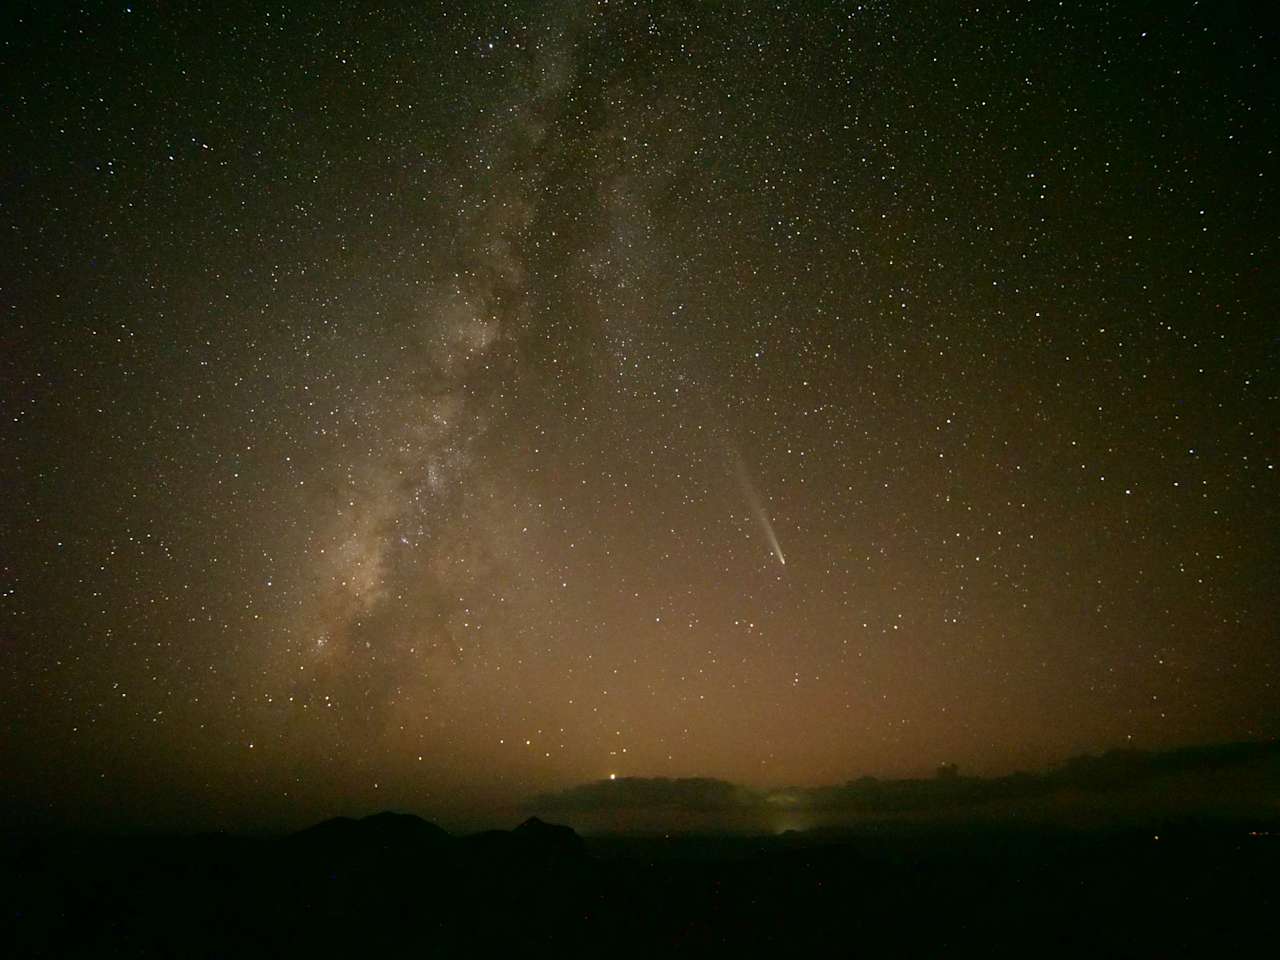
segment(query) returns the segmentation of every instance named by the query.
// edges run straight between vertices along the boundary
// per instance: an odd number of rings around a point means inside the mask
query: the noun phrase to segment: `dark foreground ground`
[[[533,821],[515,830],[456,839],[418,818],[384,814],[361,821],[336,820],[288,838],[250,839],[213,835],[179,839],[64,839],[11,844],[0,866],[4,916],[0,954],[26,956],[269,956],[704,955],[713,954],[843,956],[970,953],[1029,956],[1249,956],[1271,941],[1280,907],[1280,836],[1257,823],[1167,826],[1160,831],[1072,832],[1052,829],[976,826],[868,828],[856,833],[759,838],[581,839],[571,831]]]

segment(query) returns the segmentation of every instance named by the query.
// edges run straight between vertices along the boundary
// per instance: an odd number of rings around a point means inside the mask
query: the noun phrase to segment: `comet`
[[[751,481],[742,458],[736,451],[732,451],[736,475],[746,500],[769,544],[773,554],[782,566],[786,566],[786,560],[771,522],[760,498]]]

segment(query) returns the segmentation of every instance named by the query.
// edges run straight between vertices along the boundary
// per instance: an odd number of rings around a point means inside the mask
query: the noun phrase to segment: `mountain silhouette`
[[[468,852],[485,859],[502,859],[514,863],[560,861],[570,862],[586,858],[586,848],[583,839],[569,826],[549,824],[536,817],[532,817],[511,831],[495,830],[485,831],[465,838],[464,842]]]
[[[541,849],[574,857],[584,856],[586,852],[584,841],[571,827],[547,823],[535,816],[526,820],[514,830],[513,834],[525,842],[537,845]]]
[[[456,838],[417,816],[383,813],[359,819],[338,817],[285,837],[66,837],[0,853],[1,931],[10,956],[275,956],[583,954],[610,943],[642,954],[831,953],[833,944],[857,945],[860,952],[931,955],[1015,943],[1036,955],[1220,955],[1242,953],[1257,924],[1224,924],[1224,918],[1272,916],[1280,903],[1280,822],[1162,822],[1157,829],[1082,830],[986,821],[880,823],[855,832],[792,831],[781,836],[580,837],[572,828],[532,818],[514,828]]]
[[[404,847],[440,847],[452,843],[454,838],[439,826],[414,815],[385,811],[356,820],[348,817],[337,817],[322,822],[293,835],[292,841],[313,845],[346,845],[381,848]]]

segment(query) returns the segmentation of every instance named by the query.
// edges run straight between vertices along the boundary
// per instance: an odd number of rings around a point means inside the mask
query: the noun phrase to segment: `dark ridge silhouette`
[[[547,823],[536,817],[530,817],[516,828],[514,834],[523,840],[536,845],[543,849],[568,857],[580,857],[585,855],[585,845],[582,839],[571,827]]]
[[[620,796],[639,795],[651,810],[673,795],[700,805],[753,803],[789,816],[795,802],[856,801],[880,809],[926,811],[911,818],[875,818],[816,829],[772,829],[769,835],[580,836],[573,828],[531,817],[515,828],[456,837],[416,815],[385,812],[358,819],[338,817],[286,836],[250,838],[214,833],[180,837],[65,836],[0,846],[0,941],[7,956],[252,956],[451,955],[624,953],[631,955],[854,953],[929,954],[989,952],[1037,955],[1245,955],[1280,908],[1280,752],[1274,742],[1150,753],[1123,750],[1071,761],[1050,773],[978,780],[953,769],[925,781],[856,780],[837,788],[750,795],[717,780],[624,782]],[[1082,827],[1015,817],[929,815],[967,797],[1063,791],[1144,804],[1142,822],[1122,817]],[[1152,798],[1199,783],[1206,798],[1247,778],[1269,801],[1264,814],[1234,815],[1234,797],[1195,807],[1151,807]],[[609,795],[594,786],[569,793],[576,803]]]
[[[1159,831],[1081,831],[1014,824],[882,823],[860,831],[794,831],[771,837],[580,838],[574,830],[532,818],[514,829],[455,838],[417,817],[384,814],[359,820],[338,818],[281,838],[249,839],[213,834],[182,838],[61,840],[8,850],[0,860],[6,956],[249,956],[452,955],[624,953],[628,955],[832,952],[932,954],[978,950],[1046,955],[1237,955],[1263,935],[1262,926],[1280,907],[1280,822],[1167,824]]]
[[[536,817],[527,820],[512,831],[491,830],[482,832],[464,839],[462,844],[468,853],[486,860],[501,859],[513,864],[572,862],[585,857],[585,845],[581,837],[570,827],[545,823]]]
[[[346,817],[336,817],[294,834],[292,840],[299,844],[374,847],[385,849],[441,846],[452,842],[453,838],[440,827],[414,815],[384,811],[358,820]]]

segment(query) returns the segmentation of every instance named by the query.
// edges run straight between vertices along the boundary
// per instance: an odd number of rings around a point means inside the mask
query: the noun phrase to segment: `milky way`
[[[932,772],[943,761],[977,773],[1043,767],[1079,751],[1269,737],[1278,734],[1275,257],[1275,51],[1248,6],[1138,5],[660,4],[567,3],[394,8],[142,5],[7,14],[3,256],[5,415],[2,711],[9,732],[7,804],[25,815],[70,818],[85,810],[204,824],[289,821],[393,806],[448,820],[611,775],[720,778],[760,789]]]

